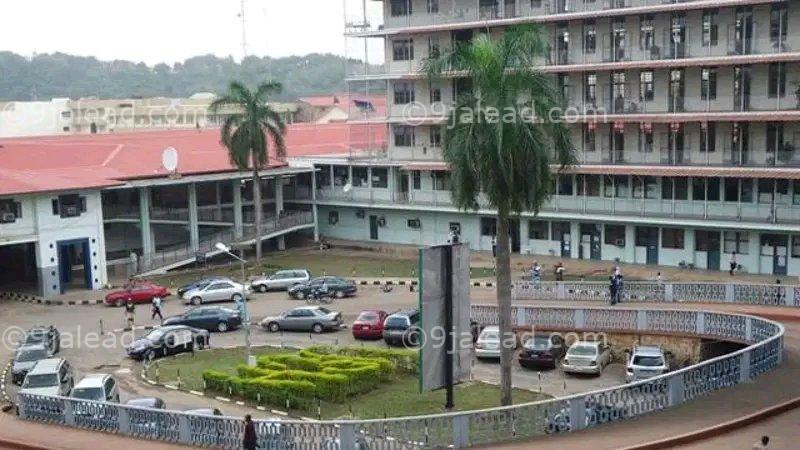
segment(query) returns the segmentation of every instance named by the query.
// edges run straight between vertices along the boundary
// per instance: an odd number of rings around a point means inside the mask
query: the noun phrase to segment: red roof
[[[297,100],[308,104],[312,106],[322,108],[337,106],[349,112],[351,107],[356,108],[355,101],[361,101],[371,103],[377,114],[385,114],[386,108],[386,95],[369,94],[371,95],[355,93],[345,94],[347,93],[339,93],[339,94],[315,96],[302,97]]]
[[[132,133],[16,138],[0,139],[0,195],[107,187],[122,184],[125,180],[166,177],[170,174],[160,165],[163,149],[174,147],[179,155],[178,173],[183,176],[238,171],[230,163],[227,150],[219,143],[219,129],[149,131]],[[345,153],[351,149],[360,149],[386,144],[386,126],[372,126],[366,134],[362,126],[343,123],[326,124],[294,124],[289,126],[286,134],[287,156],[303,156]],[[286,162],[270,157],[269,168],[284,167]]]

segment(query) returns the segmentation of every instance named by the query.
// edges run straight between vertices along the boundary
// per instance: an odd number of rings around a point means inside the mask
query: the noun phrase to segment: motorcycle
[[[309,304],[329,304],[333,302],[334,298],[330,292],[324,292],[320,289],[317,288],[312,290],[310,294],[306,298],[306,302]]]

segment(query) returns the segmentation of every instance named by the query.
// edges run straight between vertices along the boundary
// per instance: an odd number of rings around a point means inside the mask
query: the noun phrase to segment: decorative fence
[[[386,450],[464,447],[572,431],[633,417],[680,404],[714,391],[748,381],[779,365],[782,359],[784,327],[779,323],[756,317],[726,313],[694,310],[548,307],[515,306],[512,312],[516,326],[555,326],[596,331],[677,332],[747,343],[744,349],[648,380],[566,397],[526,404],[465,412],[388,419],[335,421],[257,420],[258,448],[273,449],[379,449]],[[242,418],[199,416],[175,411],[153,410],[66,398],[19,394],[18,399],[19,414],[24,419],[121,434],[141,438],[206,447],[240,448],[243,432]],[[483,324],[496,324],[498,311],[495,305],[472,305],[472,318]]]
[[[641,302],[723,302],[744,304],[800,307],[800,286],[773,284],[746,284],[699,282],[635,282],[624,282],[622,301]],[[515,281],[512,287],[512,300],[553,300],[610,302],[609,282],[583,281],[566,282],[546,281],[537,282],[529,281]]]

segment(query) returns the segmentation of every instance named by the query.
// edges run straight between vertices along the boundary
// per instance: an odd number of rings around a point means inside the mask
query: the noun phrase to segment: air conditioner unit
[[[421,228],[421,223],[420,219],[408,219],[407,223],[409,228],[417,229]]]
[[[625,247],[625,240],[623,239],[616,239],[615,241],[615,245],[618,247]]]
[[[16,220],[16,215],[13,213],[8,212],[0,214],[0,223],[14,223]]]
[[[77,206],[64,206],[62,209],[61,215],[65,217],[75,217],[79,215],[79,210]]]
[[[386,220],[384,216],[382,216],[378,218],[377,223],[379,227],[385,227],[386,225]]]

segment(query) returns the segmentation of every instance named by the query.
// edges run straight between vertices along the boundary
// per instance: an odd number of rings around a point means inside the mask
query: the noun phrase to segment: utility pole
[[[243,59],[248,56],[247,45],[246,29],[245,6],[245,0],[240,0],[240,10],[239,17],[241,21],[242,35],[242,43]]]

